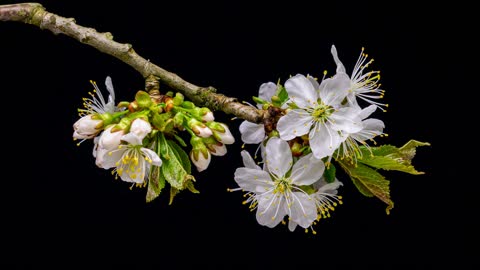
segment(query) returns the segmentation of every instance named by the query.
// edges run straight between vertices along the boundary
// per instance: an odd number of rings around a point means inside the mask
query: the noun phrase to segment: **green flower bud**
[[[174,96],[173,100],[175,106],[180,106],[184,101],[184,95],[180,93],[176,93],[175,98]]]

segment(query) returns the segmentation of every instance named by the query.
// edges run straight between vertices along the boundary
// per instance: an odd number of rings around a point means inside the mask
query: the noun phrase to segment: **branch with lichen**
[[[42,29],[46,29],[56,34],[63,34],[75,39],[82,43],[93,47],[102,52],[115,57],[132,67],[142,75],[145,79],[154,77],[164,84],[182,93],[196,104],[200,106],[206,106],[213,110],[220,110],[224,112],[249,121],[258,123],[267,117],[267,112],[237,102],[236,98],[230,97],[217,93],[215,87],[201,87],[184,80],[179,76],[160,67],[152,63],[135,52],[131,44],[124,44],[114,41],[111,32],[99,33],[95,29],[82,26],[77,24],[73,18],[67,18],[48,12],[40,3],[21,3],[23,4],[0,5],[0,21],[16,21],[34,25]]]

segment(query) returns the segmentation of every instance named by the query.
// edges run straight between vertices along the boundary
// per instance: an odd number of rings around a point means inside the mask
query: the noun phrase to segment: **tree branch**
[[[216,89],[212,87],[201,87],[188,82],[184,80],[176,74],[169,72],[154,64],[137,54],[134,50],[131,44],[124,44],[114,41],[111,32],[99,33],[94,29],[78,25],[73,18],[66,18],[46,11],[44,7],[38,3],[21,3],[23,4],[0,5],[0,21],[16,21],[37,26],[42,29],[46,29],[56,34],[63,34],[73,38],[80,42],[91,46],[104,53],[114,56],[135,69],[145,78],[153,75],[158,78],[161,82],[182,93],[196,104],[200,106],[206,106],[213,110],[220,110],[228,114],[233,114],[238,117],[249,121],[258,123],[268,116],[266,111],[257,109],[237,102],[235,98],[216,93]]]

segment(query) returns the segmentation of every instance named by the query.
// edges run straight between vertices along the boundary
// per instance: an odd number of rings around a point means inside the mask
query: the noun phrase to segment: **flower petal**
[[[296,76],[292,77],[285,82],[285,88],[289,96],[290,100],[297,104],[301,108],[305,108],[312,107],[316,106],[318,97],[317,93],[312,84],[304,75],[298,74]]]
[[[266,151],[266,161],[269,172],[276,175],[277,177],[281,177],[285,176],[292,166],[293,159],[292,158],[292,154],[289,146],[287,142],[279,138],[273,137],[267,142]]]
[[[352,134],[351,133],[351,137],[358,141],[362,142],[370,139],[381,134],[383,134],[383,130],[385,126],[383,121],[382,121],[378,119],[367,119],[362,122],[363,126],[364,126],[362,130],[356,133]]]
[[[270,194],[262,196],[257,196],[258,206],[256,216],[258,223],[265,226],[272,228],[279,224],[281,220],[285,217],[286,213],[285,198],[277,193],[275,194]]]
[[[290,219],[288,223],[288,229],[292,232],[294,231],[298,224],[294,221]]]
[[[308,154],[308,155],[304,156],[297,161],[293,166],[290,178],[292,179],[292,183],[300,186],[303,185],[308,185],[312,184],[320,179],[324,172],[325,166],[322,160],[314,158],[312,153]]]
[[[245,150],[241,151],[241,153],[243,161],[244,167],[252,169],[262,170],[256,163],[249,153]]]
[[[108,150],[100,148],[97,151],[96,165],[101,168],[106,169],[113,168],[111,167],[116,167],[116,163],[120,161],[127,148],[124,146],[123,148],[115,150]]]
[[[312,130],[309,135],[309,140],[312,151],[315,158],[320,159],[327,156],[331,156],[333,153],[339,146],[343,140],[340,136],[337,131],[333,130],[329,124],[317,124]]]
[[[350,88],[351,82],[349,77],[344,73],[339,73],[330,78],[326,79],[320,84],[319,95],[321,99],[325,104],[336,107],[339,106],[344,99],[347,95]]]
[[[308,133],[311,127],[313,122],[313,118],[309,113],[304,110],[298,109],[294,109],[288,111],[286,115],[282,116],[279,120],[277,124],[277,130],[279,131],[280,137],[284,140],[290,140],[298,136],[301,136]]]
[[[317,210],[316,205],[314,200],[309,197],[306,193],[302,192],[290,192],[290,198],[292,201],[288,206],[290,211],[288,211],[290,218],[300,226],[304,228],[307,228],[311,226],[313,222],[317,217]]]
[[[331,125],[334,130],[340,131],[344,131],[348,133],[354,133],[362,130],[363,126],[362,122],[358,115],[359,111],[353,108],[348,107],[344,107],[339,109],[333,113],[330,117],[333,123]]]
[[[323,177],[319,182],[315,183],[314,187],[318,189],[317,192],[318,193],[324,193],[337,194],[337,189],[344,184],[341,182],[336,178],[335,178],[334,182],[330,183],[327,183]]]
[[[127,134],[122,136],[121,140],[127,142],[132,145],[142,145],[142,139],[140,137],[133,133],[129,133]]]
[[[333,44],[331,48],[331,53],[337,66],[336,72],[339,73],[346,73],[346,70],[344,66],[340,60],[339,60],[337,51],[335,46]]]
[[[245,167],[241,167],[236,169],[234,176],[234,179],[241,188],[246,191],[253,192],[264,192],[273,186],[273,182],[271,179],[270,175],[266,172],[260,169],[253,169]]]
[[[152,162],[151,164],[156,166],[160,166],[162,165],[162,161],[158,155],[158,154],[151,150],[152,149],[145,148],[141,148],[141,152],[142,152],[144,156],[148,157]]]
[[[361,110],[361,111],[358,115],[358,117],[362,120],[363,120],[369,117],[377,108],[377,106],[375,105],[371,105],[367,107]]]
[[[276,93],[277,87],[277,85],[276,84],[272,82],[267,82],[269,83],[264,83],[260,86],[259,91],[259,95],[258,97],[266,101],[271,102],[271,100],[272,96]],[[257,104],[257,106],[260,110],[262,107],[262,105],[261,104]]]
[[[241,133],[241,138],[244,143],[251,144],[257,144],[261,142],[262,142],[265,137],[265,132],[263,124],[258,124],[247,121],[244,121],[240,124],[239,129]]]

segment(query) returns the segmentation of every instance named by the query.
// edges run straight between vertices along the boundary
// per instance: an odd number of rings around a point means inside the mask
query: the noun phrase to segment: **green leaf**
[[[375,196],[384,202],[388,205],[386,209],[387,214],[389,214],[391,209],[394,207],[394,203],[390,198],[389,181],[385,179],[382,175],[375,170],[367,166],[362,164],[352,165],[349,161],[343,160],[337,160],[341,166],[349,175],[357,188],[362,194],[368,197]]]
[[[336,169],[332,162],[325,168],[324,176],[327,183],[333,183],[335,180],[336,173]]]
[[[179,190],[173,187],[171,187],[170,192],[170,197],[169,204],[170,206],[173,202],[173,200],[177,193],[178,195],[179,191]]]
[[[386,170],[393,170],[400,171],[416,175],[423,174],[423,172],[417,171],[411,163],[411,161],[415,155],[416,151],[416,147],[421,146],[428,146],[431,144],[412,140],[409,141],[409,142],[400,148],[390,145],[386,145],[378,147],[371,147],[370,150],[364,146],[360,147],[363,157],[358,159],[358,162],[368,165],[375,168]]]
[[[161,167],[157,166],[152,166],[150,173],[148,187],[146,196],[146,200],[147,202],[151,202],[152,201],[158,197],[161,191],[165,186],[165,178],[164,178],[162,173],[161,172]]]
[[[289,97],[287,92],[284,86],[280,85],[277,85],[277,89],[276,96],[278,96],[280,105],[281,105],[287,101]]]
[[[179,190],[183,190],[187,181],[195,178],[188,172],[191,168],[190,163],[186,154],[175,142],[166,139],[164,135],[160,131],[158,137],[158,141],[160,148],[160,152],[163,158],[162,159],[163,162],[161,167],[161,171],[166,181],[173,187]]]
[[[176,157],[180,160],[187,173],[190,174],[191,172],[191,162],[188,155],[178,144],[171,140],[167,140],[167,142],[171,148]]]

